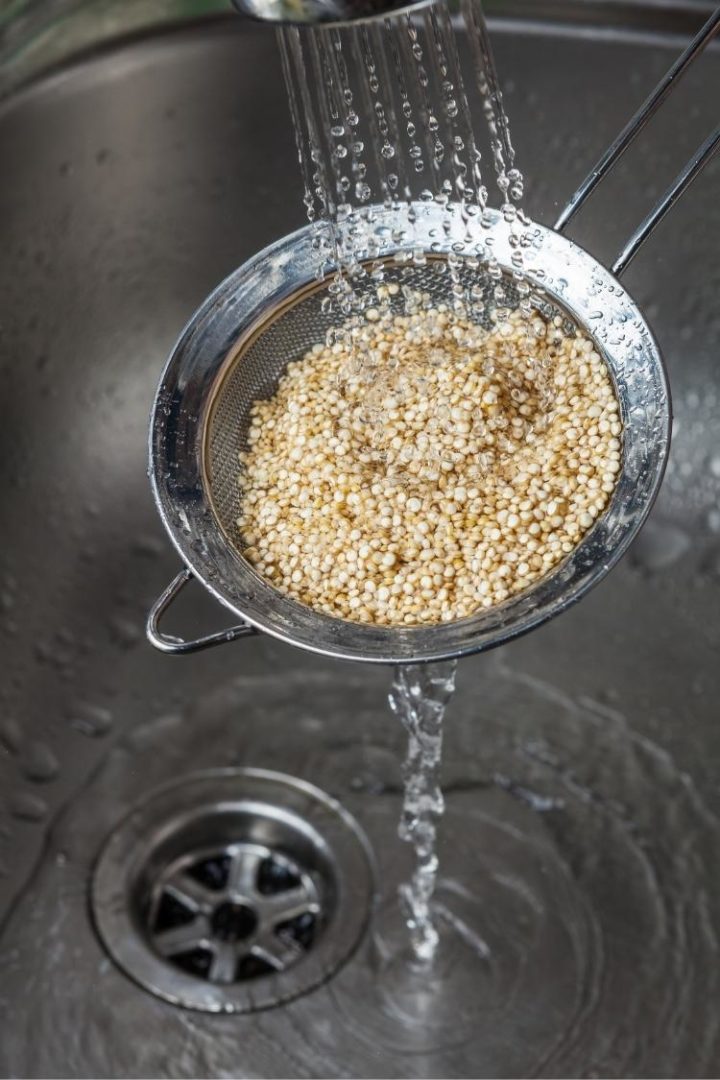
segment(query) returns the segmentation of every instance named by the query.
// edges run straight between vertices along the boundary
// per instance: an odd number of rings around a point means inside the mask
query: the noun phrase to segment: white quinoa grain
[[[238,522],[244,556],[282,592],[336,617],[395,626],[453,620],[494,605],[525,589],[565,558],[606,507],[621,468],[621,421],[611,379],[591,341],[582,334],[566,334],[561,320],[515,312],[489,332],[443,304],[433,309],[417,305],[396,316],[382,305],[368,310],[353,339],[345,333],[331,345],[315,345],[300,359],[290,363],[272,399],[253,404],[247,451],[240,455],[242,508]],[[394,282],[378,290],[378,301],[399,293]]]

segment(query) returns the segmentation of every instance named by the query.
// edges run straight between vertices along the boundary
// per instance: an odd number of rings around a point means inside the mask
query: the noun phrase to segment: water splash
[[[457,660],[422,665],[399,665],[396,669],[392,688],[389,695],[390,706],[408,733],[408,748],[403,772],[405,789],[399,836],[414,847],[416,865],[411,880],[400,887],[400,900],[406,915],[413,953],[417,960],[427,963],[433,960],[439,939],[431,910],[431,901],[435,890],[438,870],[437,841],[437,819],[443,814],[444,804],[440,783],[444,713],[455,687]]]

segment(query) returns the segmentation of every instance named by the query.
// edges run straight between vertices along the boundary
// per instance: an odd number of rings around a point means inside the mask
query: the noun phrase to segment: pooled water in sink
[[[441,944],[434,965],[416,970],[406,962],[407,935],[395,896],[413,861],[398,848],[394,826],[402,804],[402,729],[383,716],[384,673],[298,669],[241,678],[208,694],[198,703],[131,729],[53,831],[44,863],[33,883],[32,915],[22,902],[10,917],[2,941],[4,982],[0,997],[6,1024],[4,1055],[11,1074],[46,1075],[53,1061],[63,1061],[68,1075],[135,1075],[141,1045],[143,1070],[160,1076],[171,1059],[175,1075],[334,1075],[344,1067],[355,1076],[711,1075],[720,1049],[716,1003],[720,979],[716,956],[720,920],[710,898],[717,894],[720,829],[690,781],[663,749],[634,733],[617,707],[597,697],[577,700],[552,683],[528,676],[496,656],[467,661],[453,704],[444,768],[446,812],[434,913]],[[307,778],[340,799],[364,826],[375,850],[381,894],[377,931],[328,985],[288,1005],[247,1018],[199,1017],[143,994],[106,960],[87,922],[85,881],[95,854],[127,807],[169,776],[207,767],[250,763]],[[6,989],[33,969],[33,1005]],[[268,1065],[271,1046],[291,1055]],[[119,1025],[135,1039],[106,1038]]]

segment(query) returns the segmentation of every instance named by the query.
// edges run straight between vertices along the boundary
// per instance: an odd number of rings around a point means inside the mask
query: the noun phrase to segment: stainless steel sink
[[[183,660],[156,655],[143,638],[144,613],[178,567],[155,516],[145,475],[147,416],[163,359],[192,310],[225,274],[272,239],[302,223],[295,158],[273,33],[222,16],[108,42],[15,90],[0,108],[0,323],[2,522],[1,550],[0,847],[0,1068],[6,1076],[711,1076],[720,1059],[718,1024],[720,680],[720,375],[719,164],[711,165],[634,262],[625,282],[649,318],[669,364],[676,419],[671,467],[651,521],[621,566],[577,608],[516,644],[462,663],[448,722],[441,906],[463,910],[488,947],[467,987],[467,1005],[450,1018],[430,1006],[421,1026],[395,1013],[371,931],[336,974],[282,1005],[243,1015],[196,1013],[152,996],[114,964],[97,933],[88,905],[93,868],[114,828],[157,787],[201,770],[239,766],[276,770],[315,784],[343,804],[367,834],[374,856],[381,911],[390,906],[409,859],[396,837],[403,736],[385,707],[387,672],[322,661],[260,637]],[[548,222],[682,45],[689,7],[646,8],[635,29],[571,19],[563,4],[533,19],[499,19],[495,45],[533,216]],[[713,124],[720,93],[720,50],[712,46],[573,231],[580,242],[607,261]],[[220,627],[224,615],[198,589],[177,614],[187,634]]]

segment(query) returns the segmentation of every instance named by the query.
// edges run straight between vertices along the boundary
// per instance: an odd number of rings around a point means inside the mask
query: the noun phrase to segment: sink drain
[[[249,843],[237,843],[217,849],[189,853],[170,865],[153,888],[147,923],[152,948],[177,966],[218,984],[228,984],[291,967],[312,947],[318,922],[322,920],[327,892],[317,885],[312,874],[304,871],[296,862],[268,847]]]
[[[97,930],[108,951],[121,968],[144,988],[175,1004],[208,1011],[245,1012],[274,1005],[306,992],[332,975],[354,949],[366,926],[374,892],[368,844],[356,823],[337,802],[313,786],[281,774],[251,768],[197,773],[159,789],[137,807],[113,832],[102,851],[93,877],[91,901]]]

